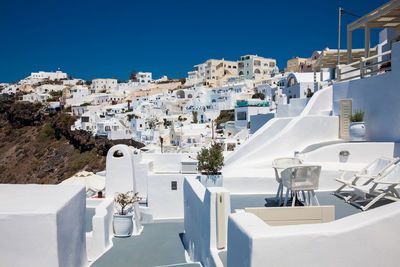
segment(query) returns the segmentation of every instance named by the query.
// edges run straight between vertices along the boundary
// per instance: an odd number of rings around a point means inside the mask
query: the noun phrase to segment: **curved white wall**
[[[105,189],[107,198],[114,198],[116,193],[124,193],[132,190],[136,190],[135,183],[135,178],[134,165],[133,158],[134,158],[132,150],[128,146],[124,145],[115,145],[109,150],[107,154],[106,165],[106,184]],[[122,157],[115,157],[114,154],[117,150],[122,153]]]
[[[302,225],[280,226],[271,227],[255,215],[248,213],[237,213],[230,215],[228,230],[228,266],[233,267],[238,266],[242,267],[287,266],[367,266],[397,266],[400,249],[398,245],[398,237],[400,233],[400,203],[398,202],[346,217],[339,220],[327,223]]]
[[[230,177],[255,177],[264,176],[271,171],[271,163],[274,158],[285,156],[293,156],[294,151],[300,151],[309,145],[316,143],[334,140],[338,140],[338,117],[321,115],[332,109],[332,87],[328,87],[315,93],[302,113],[299,117],[272,119],[260,129],[248,140],[235,151],[228,156],[225,161],[225,166],[223,169],[224,181]]]

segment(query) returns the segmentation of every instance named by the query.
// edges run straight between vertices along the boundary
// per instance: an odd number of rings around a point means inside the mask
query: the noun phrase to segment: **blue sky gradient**
[[[165,75],[172,78],[177,78],[177,66],[179,66],[179,77],[186,77],[193,65],[201,63],[210,58],[237,60],[241,55],[252,54],[275,58],[280,69],[284,69],[287,60],[295,56],[310,57],[313,51],[327,48],[337,48],[338,7],[362,16],[388,1],[384,0],[298,1],[291,0],[283,1],[248,0],[244,1],[191,1],[117,1],[73,1],[0,0],[0,82],[10,82],[18,80],[40,70],[53,72],[59,68],[76,78],[90,79],[95,78],[117,78],[121,80],[127,80],[131,69],[153,72],[153,79]],[[343,15],[341,48],[346,48],[346,25],[357,19],[348,15]],[[364,32],[359,30],[353,33],[353,48],[364,47]],[[372,45],[376,45],[378,40],[378,30],[373,30],[371,34]]]

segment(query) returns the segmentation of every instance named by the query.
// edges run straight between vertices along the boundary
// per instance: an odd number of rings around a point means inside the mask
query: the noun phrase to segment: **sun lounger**
[[[385,171],[380,177],[374,179],[371,184],[365,185],[350,185],[350,187],[354,189],[352,196],[348,201],[348,202],[364,211],[368,209],[373,205],[380,199],[384,198],[395,201],[400,201],[400,195],[396,188],[400,185],[400,163],[395,164],[397,165],[392,166]],[[359,202],[365,203],[361,205]]]
[[[341,177],[336,179],[336,181],[343,184],[334,192],[334,195],[338,196],[346,201],[350,199],[351,195],[344,194],[343,190],[347,188],[350,189],[352,184],[353,186],[360,185],[367,185],[375,179],[379,178],[386,170],[395,164],[398,160],[398,158],[379,157],[372,162],[365,166],[361,171],[357,173],[349,179],[344,179],[345,173],[343,170]]]

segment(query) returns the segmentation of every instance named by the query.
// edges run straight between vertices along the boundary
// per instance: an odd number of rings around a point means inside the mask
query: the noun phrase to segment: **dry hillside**
[[[1,95],[0,100],[0,183],[25,183],[56,184],[69,177],[81,170],[85,170],[97,172],[105,169],[105,157],[109,148],[116,143],[102,138],[95,138],[85,131],[71,131],[70,128],[75,118],[64,112],[50,115],[46,113],[41,105],[24,102],[16,102],[13,96]],[[142,148],[143,144],[131,140],[123,142]]]

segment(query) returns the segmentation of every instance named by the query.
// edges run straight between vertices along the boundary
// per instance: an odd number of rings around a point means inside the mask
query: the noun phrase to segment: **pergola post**
[[[365,58],[368,58],[370,55],[370,27],[367,22],[364,26],[365,34]]]
[[[347,64],[350,64],[352,60],[352,29],[351,31],[348,27],[347,32]]]

